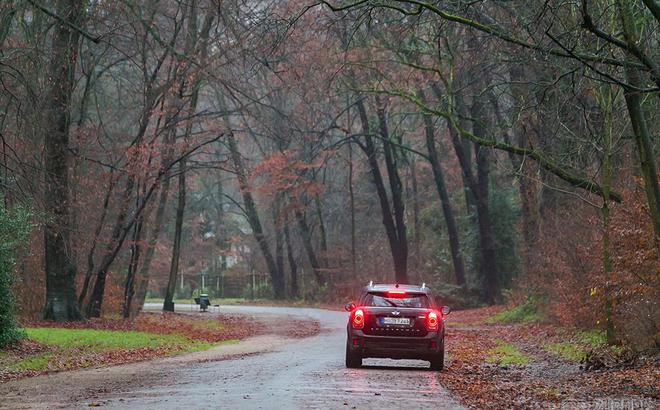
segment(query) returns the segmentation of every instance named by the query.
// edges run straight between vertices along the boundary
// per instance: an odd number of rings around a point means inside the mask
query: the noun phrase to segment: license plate
[[[410,325],[410,319],[408,318],[388,317],[385,317],[381,318],[381,324],[384,325]]]

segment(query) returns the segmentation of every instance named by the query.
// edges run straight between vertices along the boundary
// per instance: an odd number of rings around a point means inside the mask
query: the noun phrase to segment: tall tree
[[[440,199],[449,239],[451,256],[454,269],[455,279],[458,286],[465,286],[465,268],[460,248],[460,241],[452,207],[450,201],[448,192],[435,141],[435,126],[432,118],[429,114],[424,114],[423,119],[425,127],[425,138],[426,146],[436,188]]]
[[[408,251],[404,215],[405,211],[402,199],[402,186],[400,182],[389,142],[389,135],[383,106],[377,108],[380,134],[386,154],[386,165],[390,179],[390,187],[392,191],[393,203],[391,207],[378,159],[376,148],[363,97],[356,102],[365,142],[360,145],[366,156],[373,182],[377,192],[381,209],[382,221],[386,231],[393,261],[395,278],[398,283],[408,283],[407,261]]]
[[[71,218],[68,168],[69,164],[69,135],[71,119],[71,103],[80,38],[79,28],[83,25],[85,12],[84,2],[75,0],[58,0],[56,4],[56,13],[62,19],[55,22],[52,39],[51,54],[48,81],[48,92],[44,101],[44,121],[43,126],[45,149],[45,175],[46,191],[44,197],[45,209],[49,217],[44,227],[46,290],[46,303],[43,313],[44,319],[53,319],[58,321],[77,320],[82,318],[78,305],[75,288],[76,265],[73,261],[69,227]]]
[[[260,249],[271,277],[275,298],[282,300],[285,296],[284,279],[282,273],[278,269],[276,262],[264,233],[256,205],[248,181],[248,177],[246,171],[235,137],[231,131],[227,136],[228,146],[230,152],[240,191],[242,195],[247,219],[255,239]]]
[[[179,189],[175,225],[175,232],[169,278],[163,306],[164,311],[174,311],[174,291],[177,281],[177,276],[179,272],[179,264],[181,253],[181,244],[183,232],[183,222],[186,203],[186,185],[187,159],[184,155],[179,163],[178,185]],[[208,39],[214,18],[213,12],[209,12],[206,16],[200,34],[197,24],[197,0],[192,0],[189,5],[189,13],[188,26],[187,49],[189,54],[193,54],[198,46],[201,50],[201,56],[200,61],[203,67],[207,59]],[[190,100],[183,137],[184,143],[188,143],[193,130],[193,118],[196,112],[199,99],[199,92],[202,85],[202,77],[199,71],[193,74]],[[184,86],[186,80],[182,80],[181,90]],[[198,39],[202,40],[198,45]]]
[[[174,311],[174,296],[179,268],[179,264],[181,252],[181,245],[184,215],[186,202],[186,176],[185,159],[180,162],[178,173],[178,197],[175,221],[175,229],[168,283],[163,306],[163,311]]]

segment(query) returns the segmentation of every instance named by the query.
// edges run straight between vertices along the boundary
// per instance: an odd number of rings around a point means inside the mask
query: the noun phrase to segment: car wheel
[[[358,368],[362,366],[362,358],[359,352],[352,352],[347,341],[346,347],[346,351],[345,362],[347,368]]]
[[[444,340],[442,340],[440,348],[438,354],[431,358],[430,361],[430,369],[432,370],[439,371],[443,370],[444,366]]]

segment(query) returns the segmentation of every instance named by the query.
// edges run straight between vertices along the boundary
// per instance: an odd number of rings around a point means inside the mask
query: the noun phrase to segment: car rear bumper
[[[436,355],[442,350],[443,336],[440,332],[428,332],[426,336],[420,337],[382,336],[367,335],[363,331],[353,329],[348,335],[348,346],[351,351],[358,353],[364,358],[416,359],[427,360]]]

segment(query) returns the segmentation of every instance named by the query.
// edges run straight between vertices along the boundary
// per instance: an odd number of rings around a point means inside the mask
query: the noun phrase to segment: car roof
[[[385,292],[391,290],[397,289],[404,290],[408,292],[418,293],[422,293],[426,294],[430,293],[430,289],[426,285],[422,286],[418,285],[402,284],[371,284],[364,287],[363,290],[365,292]]]

